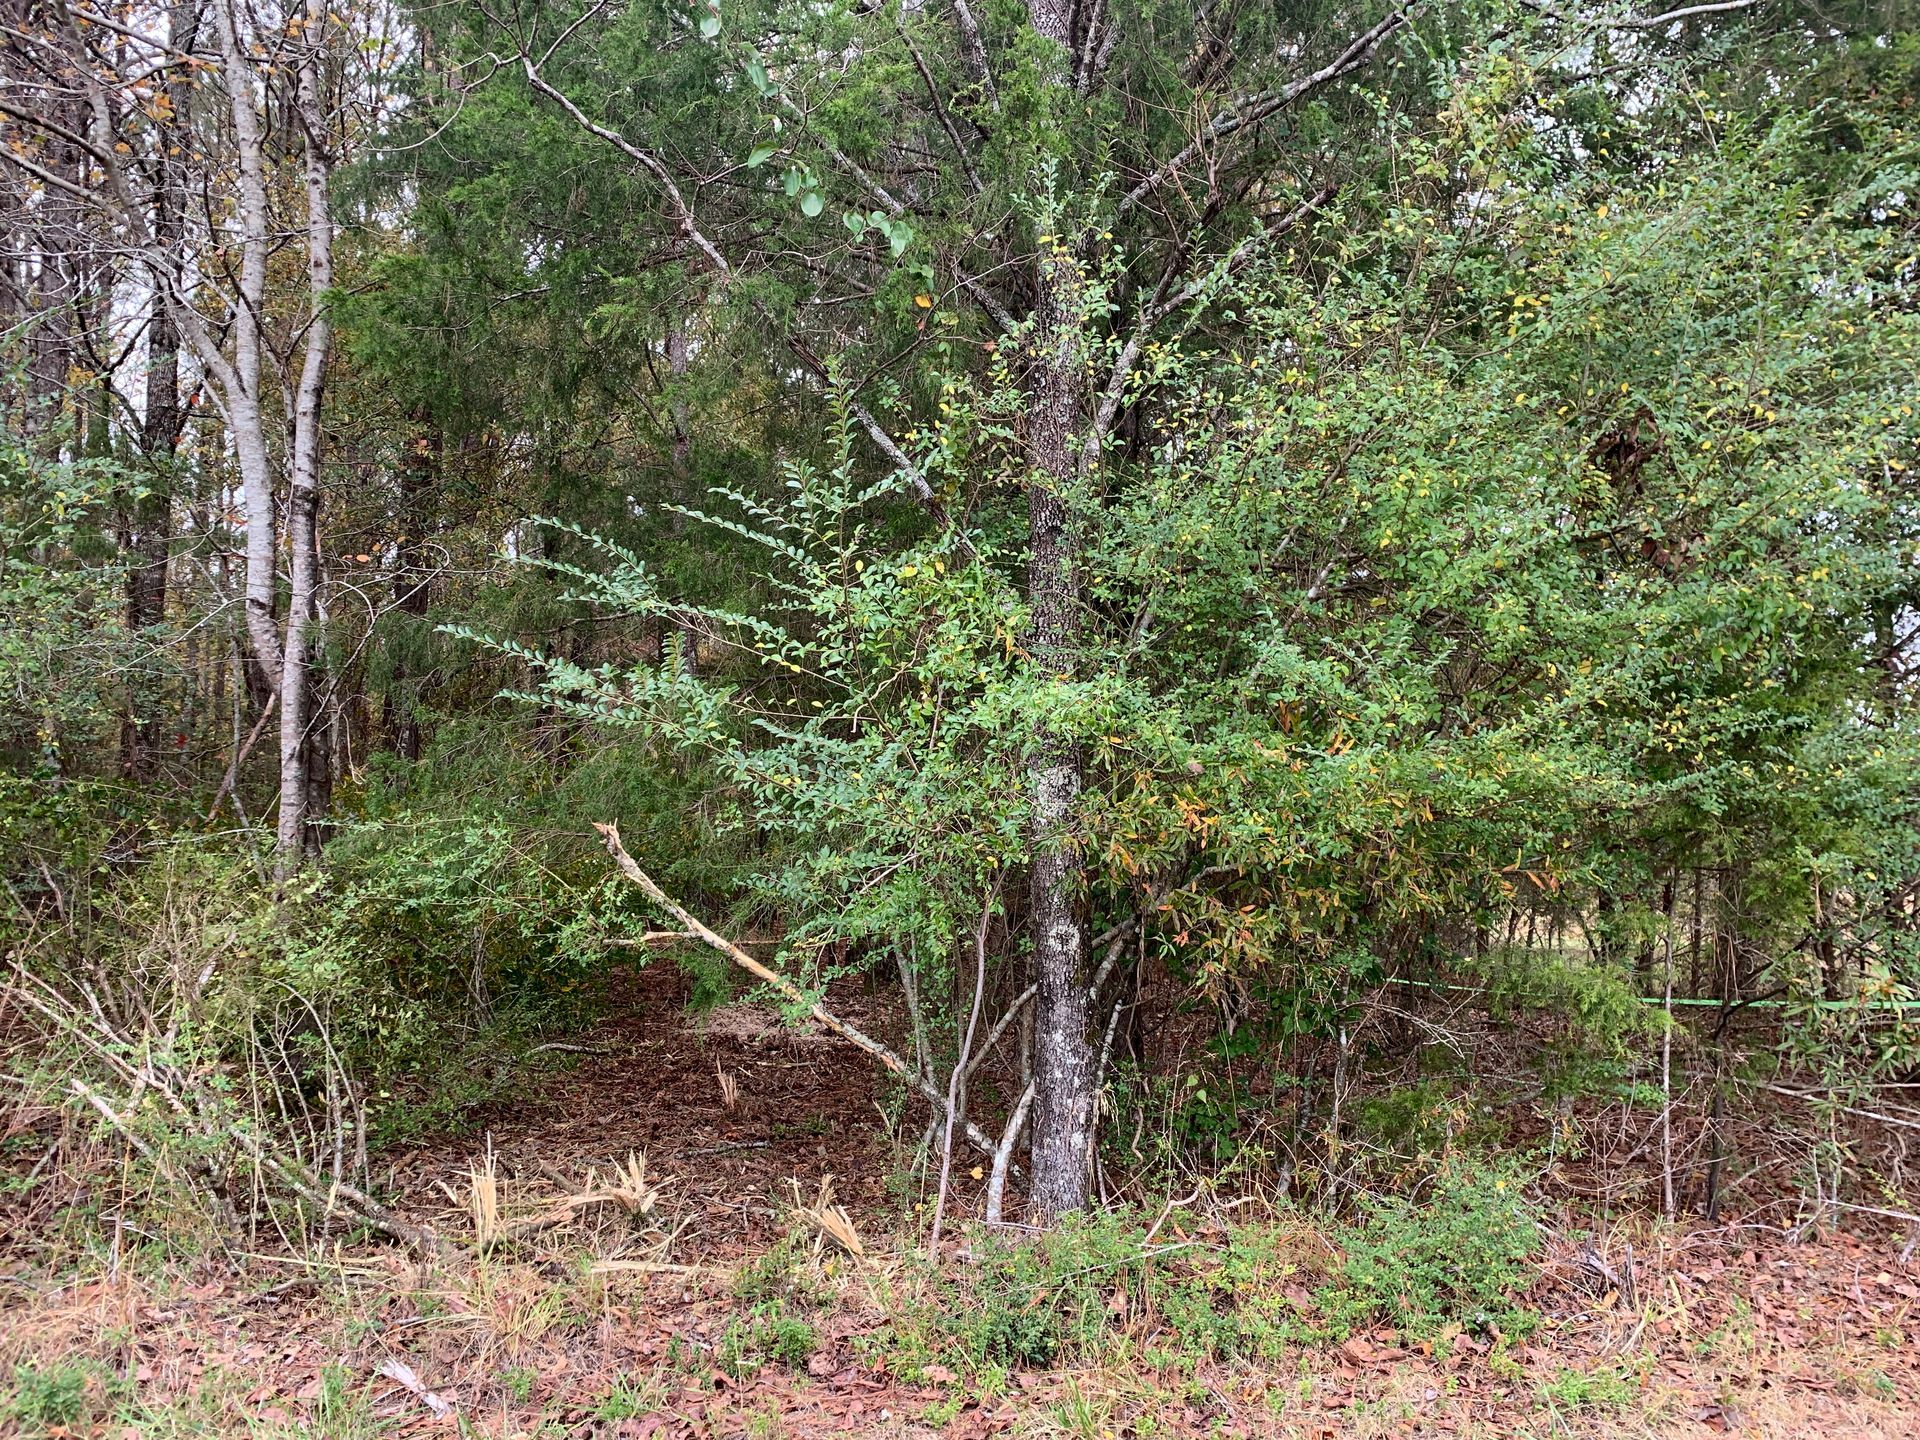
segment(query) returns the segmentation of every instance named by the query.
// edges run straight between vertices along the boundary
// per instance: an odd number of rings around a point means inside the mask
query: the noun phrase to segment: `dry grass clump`
[[[865,1258],[866,1249],[848,1212],[834,1200],[833,1176],[827,1175],[821,1179],[813,1204],[802,1203],[800,1187],[797,1180],[791,1182],[795,1195],[793,1215],[813,1232],[816,1255],[829,1242],[856,1259]]]
[[[624,1160],[612,1163],[603,1179],[597,1167],[590,1167],[583,1187],[556,1200],[540,1193],[546,1182],[537,1181],[518,1186],[518,1194],[510,1194],[490,1142],[479,1161],[468,1164],[465,1185],[457,1189],[442,1182],[442,1189],[466,1214],[475,1252],[484,1254],[501,1243],[582,1219],[601,1207],[621,1213],[632,1226],[653,1230],[663,1216],[662,1199],[671,1181],[649,1179],[645,1153],[630,1151]]]

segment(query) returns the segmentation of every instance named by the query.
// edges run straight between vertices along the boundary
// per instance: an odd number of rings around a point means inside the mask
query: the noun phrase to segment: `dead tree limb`
[[[996,1147],[986,1197],[985,1222],[990,1225],[1002,1224],[1005,1185],[1013,1154],[1025,1125],[1035,1094],[1035,1087],[1030,1081],[1019,1098]]]
[[[794,982],[760,962],[735,943],[713,931],[667,895],[624,849],[616,824],[594,822],[620,872],[695,937],[806,1010],[810,1017],[837,1033],[907,1082],[933,1106],[937,1114],[944,1118],[948,1112],[945,1095],[923,1075],[917,1074],[895,1051],[808,997]],[[999,1153],[994,1141],[969,1120],[964,1127],[969,1142],[990,1157]]]
[[[950,1180],[954,1132],[957,1118],[964,1113],[967,1075],[987,981],[987,939],[990,920],[999,895],[1000,885],[996,879],[982,908],[975,938],[976,973],[968,1022],[949,1079],[946,1097],[946,1114],[938,1188],[929,1244],[929,1256],[938,1263],[939,1245]]]

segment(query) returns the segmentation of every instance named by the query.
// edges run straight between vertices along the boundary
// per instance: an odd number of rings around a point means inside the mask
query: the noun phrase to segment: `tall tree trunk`
[[[424,537],[444,441],[428,405],[422,402],[409,413],[412,427],[398,473],[393,606],[413,626],[427,615],[431,598]],[[411,673],[407,658],[418,636],[410,632],[400,639],[383,703],[383,729],[395,753],[408,761],[418,760],[423,746],[417,695],[413,692],[419,678]]]
[[[154,284],[147,334],[147,367],[141,434],[147,489],[134,508],[126,592],[128,628],[136,633],[161,624],[165,616],[172,529],[174,463],[184,419],[179,386],[180,337],[172,299],[158,283]],[[192,96],[192,79],[183,69],[175,68],[168,83],[153,204],[154,247],[165,255],[181,255],[186,199],[182,166],[171,155]],[[141,781],[152,776],[159,749],[160,717],[149,696],[132,698],[122,760],[124,773]],[[169,7],[168,43],[188,53],[194,48],[198,21],[196,0]],[[143,715],[138,707],[143,697],[149,707]]]
[[[1042,728],[1029,757],[1027,781],[1032,802],[1030,902],[1036,981],[1031,1203],[1043,1221],[1083,1207],[1088,1200],[1095,1107],[1095,1058],[1090,1026],[1082,879],[1073,834],[1074,814],[1083,786],[1083,760],[1077,745]],[[1085,422],[1086,355],[1079,277],[1071,257],[1048,253],[1037,261],[1034,360],[1029,385],[1029,655],[1043,673],[1065,679],[1076,670],[1080,619],[1075,522],[1071,509],[1078,477],[1076,433]],[[1038,35],[1060,47],[1055,85],[1066,89],[1073,9],[1068,0],[1031,0],[1029,16]]]
[[[46,458],[57,458],[63,439],[62,421],[69,378],[74,368],[81,286],[77,273],[82,261],[84,225],[72,199],[51,189],[31,209],[33,220],[23,255],[23,309],[30,325],[26,345],[23,404],[18,422],[20,436]],[[53,135],[43,143],[46,169],[82,187],[92,180],[85,151],[73,141]],[[84,108],[79,98],[50,99],[49,107],[72,132],[85,128]],[[75,433],[76,448],[83,437]]]
[[[235,357],[221,395],[241,477],[246,527],[244,616],[252,661],[259,669],[258,681],[269,691],[282,685],[283,657],[276,617],[278,531],[274,476],[267,442],[261,393],[262,333],[270,236],[270,213],[265,171],[263,126],[256,102],[253,70],[232,0],[217,0],[213,7],[234,133],[240,266],[232,318]]]
[[[277,838],[278,870],[283,877],[297,866],[305,848],[312,757],[310,660],[317,609],[318,563],[317,530],[320,499],[321,407],[330,343],[328,296],[332,283],[329,132],[321,102],[318,44],[326,38],[324,5],[309,8],[306,42],[297,74],[297,101],[303,137],[310,315],[294,399],[288,523],[290,558],[290,592],[282,671],[280,719],[281,777]]]

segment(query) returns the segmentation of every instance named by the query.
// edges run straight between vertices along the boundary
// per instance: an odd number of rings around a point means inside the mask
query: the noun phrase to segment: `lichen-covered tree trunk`
[[[1075,744],[1042,725],[1027,765],[1032,807],[1030,910],[1036,979],[1031,1203],[1038,1219],[1049,1220],[1086,1204],[1093,1137],[1095,1069],[1086,985],[1086,935],[1082,909],[1084,890],[1073,833],[1074,814],[1083,785],[1082,757]],[[1044,253],[1037,263],[1033,366],[1029,386],[1029,654],[1044,673],[1065,679],[1076,670],[1080,603],[1072,506],[1077,468],[1077,432],[1084,422],[1085,355],[1078,278],[1070,257]],[[1073,18],[1070,0],[1030,0],[1030,20],[1039,36],[1060,46],[1057,84],[1065,87]]]

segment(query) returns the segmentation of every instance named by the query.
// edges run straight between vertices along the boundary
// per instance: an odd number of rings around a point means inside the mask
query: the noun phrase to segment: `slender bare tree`
[[[179,354],[190,354],[218,410],[239,478],[245,525],[244,626],[256,700],[279,702],[278,864],[282,876],[298,864],[307,840],[316,716],[310,675],[320,582],[318,535],[325,380],[330,359],[334,229],[332,178],[341,151],[360,130],[353,116],[371,110],[365,76],[355,76],[357,15],[314,0],[275,7],[241,0],[176,0],[168,6],[18,5],[7,30],[15,71],[45,74],[46,84],[0,91],[0,121],[23,142],[0,152],[16,190],[37,207],[59,204],[82,218],[95,251],[124,262],[149,299],[148,383],[139,439],[149,457],[170,454],[181,424]],[[150,624],[164,608],[169,510],[157,496],[139,515],[128,618]],[[306,284],[291,296],[274,287],[273,258],[292,235],[305,250]],[[188,113],[200,91],[218,98],[191,124]],[[139,745],[131,770],[146,766],[151,745]],[[201,229],[190,227],[186,197],[194,197]],[[297,161],[298,183],[280,183],[281,172]]]

